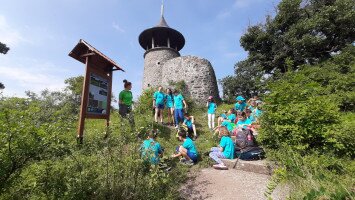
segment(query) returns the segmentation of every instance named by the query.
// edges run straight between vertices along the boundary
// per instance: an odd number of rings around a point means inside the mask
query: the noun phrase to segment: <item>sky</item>
[[[25,91],[32,91],[37,93],[45,89],[58,90],[65,88],[64,79],[85,74],[85,65],[67,55],[82,38],[86,41],[120,65],[127,72],[115,71],[113,75],[113,92],[116,96],[123,88],[122,80],[127,79],[133,83],[132,93],[136,99],[141,93],[144,61],[143,55],[145,51],[139,46],[138,37],[143,30],[155,26],[159,21],[161,0],[41,0],[0,0],[0,41],[10,47],[10,51],[6,55],[0,54],[0,81],[5,85],[4,96],[12,96],[25,97]],[[164,16],[169,26],[179,31],[184,35],[186,42],[184,48],[180,51],[180,55],[193,55],[208,59],[214,68],[218,80],[234,73],[234,64],[246,58],[247,54],[240,45],[239,39],[245,33],[248,26],[265,22],[265,15],[274,15],[276,7],[280,0],[165,0],[165,9]]]

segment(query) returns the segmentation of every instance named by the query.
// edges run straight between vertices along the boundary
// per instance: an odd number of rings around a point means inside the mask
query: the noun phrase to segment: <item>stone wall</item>
[[[162,69],[165,62],[173,58],[179,57],[180,56],[179,52],[171,48],[163,47],[156,47],[156,48],[148,50],[144,55],[145,60],[144,61],[144,69],[143,84],[142,86],[144,90],[148,87],[148,83],[151,87],[156,87],[161,85],[162,75]]]
[[[208,60],[194,56],[183,56],[181,57],[174,58],[165,62],[162,69],[161,78],[162,81],[161,84],[164,87],[169,87],[170,81],[176,82],[184,80],[187,86],[188,93],[197,103],[204,104],[207,100],[209,96],[213,96],[214,98],[219,99],[219,95],[217,83],[215,73],[213,68]]]

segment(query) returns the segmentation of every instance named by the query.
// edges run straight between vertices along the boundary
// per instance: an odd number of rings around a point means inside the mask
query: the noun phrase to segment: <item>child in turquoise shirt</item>
[[[214,101],[212,96],[211,95],[208,99],[207,105],[208,111],[208,126],[210,130],[214,129],[215,125],[215,114],[217,107],[216,103]]]
[[[149,132],[146,140],[144,140],[141,146],[141,156],[145,161],[149,161],[150,163],[155,165],[159,163],[160,161],[160,157],[162,156],[163,152],[161,145],[157,142],[155,140],[156,136],[156,132],[154,132],[153,130]]]
[[[238,111],[244,111],[244,109],[245,109],[247,105],[244,98],[241,96],[239,96],[236,98],[237,102],[235,105],[235,110]]]
[[[190,133],[193,132],[194,136],[193,140],[196,140],[197,136],[196,129],[194,123],[194,116],[189,116],[188,112],[187,114],[186,112],[184,115],[184,120],[183,124],[188,128],[188,132]]]
[[[220,127],[219,134],[219,136],[217,137],[221,138],[220,142],[219,147],[212,147],[209,155],[212,159],[218,163],[219,164],[213,165],[214,168],[219,169],[228,169],[228,167],[224,164],[220,158],[229,159],[234,159],[234,144],[232,140],[229,135],[229,131],[225,128],[227,127]]]
[[[190,138],[186,136],[186,131],[182,129],[178,131],[179,140],[183,142],[183,144],[182,145],[177,147],[176,150],[177,153],[171,156],[174,158],[183,156],[182,157],[184,158],[180,161],[183,162],[184,164],[191,165],[192,165],[197,162],[198,154],[196,147],[194,143]]]

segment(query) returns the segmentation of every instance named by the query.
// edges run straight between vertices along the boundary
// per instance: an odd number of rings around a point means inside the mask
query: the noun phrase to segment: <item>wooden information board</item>
[[[82,94],[81,103],[79,123],[78,130],[78,141],[82,144],[84,132],[85,118],[98,119],[106,119],[106,125],[109,126],[110,116],[111,101],[112,87],[112,77],[113,71],[118,70],[125,71],[112,60],[103,54],[85,41],[81,39],[79,42],[69,54],[73,58],[85,64],[85,71]]]

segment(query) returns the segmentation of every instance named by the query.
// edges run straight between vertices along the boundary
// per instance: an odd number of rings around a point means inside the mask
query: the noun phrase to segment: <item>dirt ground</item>
[[[206,168],[201,170],[197,173],[192,176],[181,188],[181,197],[185,199],[199,200],[203,199],[218,200],[262,200],[267,199],[264,195],[265,190],[266,191],[268,180],[271,177],[267,175],[243,171],[230,169],[231,170],[216,170],[212,168]],[[285,191],[279,188],[278,187],[273,194],[272,198],[275,200],[281,200],[286,199]]]

